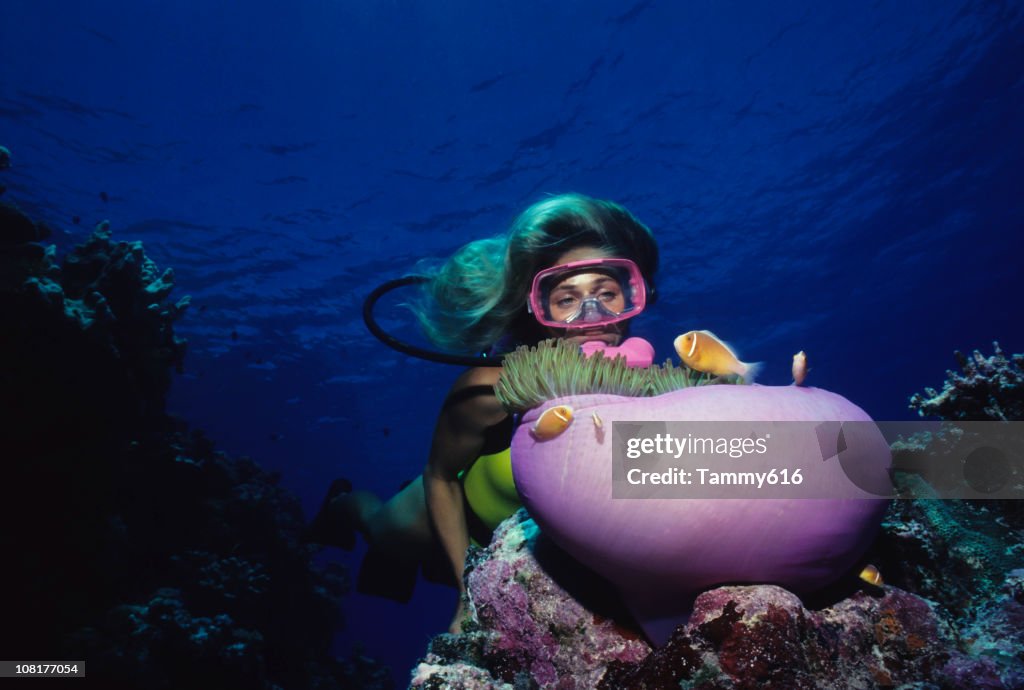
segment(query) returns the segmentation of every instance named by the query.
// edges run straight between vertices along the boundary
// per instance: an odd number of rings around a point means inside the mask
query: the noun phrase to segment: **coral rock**
[[[49,236],[50,230],[44,225],[33,221],[25,214],[12,204],[6,203],[0,203],[0,246],[6,247],[25,243],[38,242]]]
[[[635,633],[580,602],[608,599],[607,585],[562,554],[540,536],[536,524],[522,511],[500,525],[489,548],[475,552],[468,563],[466,578],[471,614],[463,626],[468,632],[458,636],[442,635],[435,639],[426,658],[416,671],[413,687],[467,687],[530,686],[593,689],[610,661],[633,662],[645,658],[651,647]],[[582,581],[587,589],[569,593],[561,583],[574,587]],[[473,685],[484,680],[492,685]]]
[[[820,611],[807,610],[795,595],[772,585],[740,587],[722,587],[699,596],[690,622],[676,631],[669,643],[636,666],[617,665],[604,676],[600,688],[658,688],[676,686],[715,688],[866,688],[898,686],[913,683],[931,683],[945,687],[956,687],[956,675],[971,672],[987,674],[990,665],[959,652],[954,632],[930,602],[892,587],[879,598],[860,593]]]
[[[739,688],[873,688],[882,687],[1003,688],[1022,687],[1024,666],[1024,570],[1015,571],[1005,579],[998,598],[990,600],[969,619],[955,618],[945,607],[893,586],[857,592],[824,608],[811,609],[793,593],[773,585],[719,587],[699,595],[687,625],[678,627],[666,646],[653,651],[629,629],[612,621],[629,619],[607,604],[616,595],[600,586],[583,592],[575,582],[594,583],[594,576],[556,551],[538,532],[536,525],[521,511],[500,526],[490,547],[471,554],[466,579],[471,611],[460,635],[438,635],[413,676],[412,688],[538,687],[543,688]],[[603,604],[602,615],[593,614],[594,607]]]
[[[103,225],[59,266],[53,250],[32,243],[40,234],[33,222],[0,204],[0,360],[13,365],[0,369],[0,436],[3,440],[4,483],[10,494],[0,501],[0,524],[18,527],[4,530],[10,553],[26,555],[5,561],[4,577],[15,596],[5,603],[0,645],[13,658],[30,658],[42,649],[66,659],[86,659],[96,687],[309,688],[390,687],[387,671],[363,656],[341,661],[330,653],[331,638],[340,618],[340,599],[347,586],[346,573],[314,564],[312,550],[297,540],[304,524],[300,503],[252,461],[228,458],[199,432],[186,433],[185,424],[163,413],[171,368],[180,364],[184,345],[174,334],[173,323],[186,304],[166,302],[174,274],[156,269],[139,243],[111,242],[109,225]]]
[[[935,416],[947,420],[1003,420],[1024,419],[1024,354],[1014,354],[1007,359],[998,343],[993,342],[994,354],[986,358],[976,349],[969,359],[959,352],[955,353],[963,374],[947,371],[947,379],[941,392],[926,387],[924,394],[916,393],[910,399],[910,409],[916,409],[921,416]]]
[[[582,592],[578,583],[595,583],[595,577],[557,552],[522,511],[501,525],[491,546],[470,555],[466,582],[472,607],[462,635],[438,635],[413,680],[413,687],[670,688],[860,688],[901,687],[985,690],[1024,687],[1024,503],[1020,501],[975,501],[899,500],[892,503],[880,536],[867,556],[884,574],[886,586],[853,592],[853,584],[838,583],[832,599],[811,609],[790,591],[771,585],[719,587],[698,596],[688,623],[677,628],[666,645],[655,651],[611,619],[629,621],[607,603],[616,597],[607,587]],[[924,415],[937,415],[948,420],[1019,420],[1024,412],[1023,355],[1005,356],[996,343],[993,357],[960,357],[964,375],[951,374],[942,393],[913,396],[912,405]],[[937,455],[954,453],[963,440],[954,428],[894,444],[894,451],[919,463],[935,462]]]

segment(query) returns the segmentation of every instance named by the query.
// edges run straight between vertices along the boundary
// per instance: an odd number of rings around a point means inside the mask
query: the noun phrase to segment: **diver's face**
[[[547,311],[554,320],[565,322],[579,316],[581,308],[587,301],[599,304],[602,310],[618,315],[624,311],[626,303],[622,285],[615,277],[588,269],[584,272],[570,274],[563,278],[551,289],[547,299]]]
[[[625,307],[623,288],[616,280],[603,273],[594,272],[572,274],[556,285],[550,294],[550,313],[554,316],[561,314],[569,315],[577,310],[581,301],[590,298],[598,299],[605,308],[619,314]],[[612,346],[618,346],[623,338],[624,325],[620,322],[612,324],[595,324],[594,328],[574,329],[546,328],[553,337],[563,339],[578,345],[592,341],[600,341]],[[610,258],[609,254],[595,247],[578,247],[559,256],[548,268],[573,262],[593,259]]]

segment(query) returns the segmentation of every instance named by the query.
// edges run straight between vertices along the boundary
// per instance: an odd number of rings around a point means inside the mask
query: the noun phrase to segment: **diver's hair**
[[[546,199],[529,207],[515,220],[506,235],[471,242],[460,249],[438,269],[424,271],[429,279],[424,285],[422,299],[410,305],[429,339],[446,352],[479,353],[510,339],[512,345],[533,344],[548,336],[525,308],[533,277],[542,269],[552,265],[562,254],[579,247],[592,246],[612,257],[629,258],[637,264],[647,283],[648,303],[655,301],[654,279],[659,259],[658,249],[650,230],[621,205],[577,194],[563,194]]]

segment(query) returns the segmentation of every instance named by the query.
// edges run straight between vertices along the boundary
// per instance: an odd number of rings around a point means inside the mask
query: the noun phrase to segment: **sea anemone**
[[[582,354],[577,346],[567,341],[554,339],[542,341],[536,347],[522,346],[505,356],[503,371],[495,387],[496,397],[509,412],[523,411],[559,397],[587,394],[611,394],[632,397],[649,397],[692,386],[725,383],[737,383],[737,377],[715,377],[695,371],[685,366],[675,367],[669,359],[661,366],[656,365],[646,368],[628,367],[622,357],[606,358],[601,351],[589,357]]]

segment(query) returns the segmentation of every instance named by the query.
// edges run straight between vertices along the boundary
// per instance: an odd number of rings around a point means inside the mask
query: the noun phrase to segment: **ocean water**
[[[908,395],[941,383],[957,349],[1024,351],[1022,246],[1024,235],[1024,2],[674,2],[452,3],[300,1],[242,3],[7,0],[0,30],[0,143],[12,152],[12,168],[0,174],[4,197],[53,226],[61,249],[83,240],[98,221],[110,219],[116,240],[142,240],[151,259],[175,270],[176,296],[192,295],[193,304],[177,331],[190,341],[185,373],[175,380],[168,408],[214,438],[220,448],[276,469],[312,515],[334,476],[388,496],[423,468],[437,411],[458,368],[408,358],[381,345],[362,327],[361,301],[375,285],[410,271],[419,259],[445,257],[467,241],[500,233],[523,208],[547,194],[576,191],[621,202],[652,228],[661,246],[660,300],[633,328],[667,358],[675,334],[709,328],[733,344],[744,359],[764,362],[763,384],[787,384],[792,353],[808,351],[812,384],[841,393],[881,420],[909,419]],[[454,610],[455,591],[422,583],[408,606],[352,594],[337,644],[340,653],[357,646],[390,664],[399,683]],[[419,338],[397,295],[380,306],[381,324],[406,338]],[[360,554],[324,554],[355,567]]]

